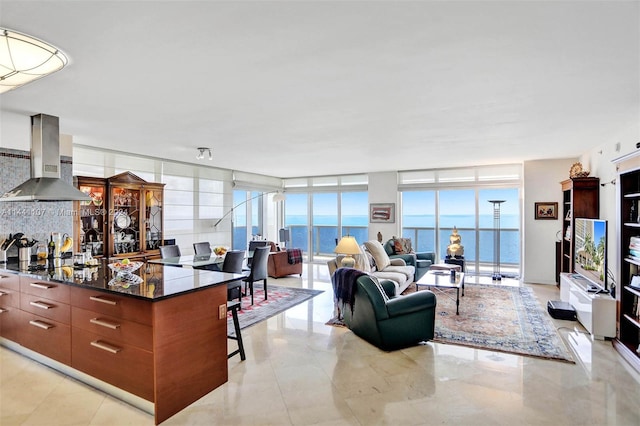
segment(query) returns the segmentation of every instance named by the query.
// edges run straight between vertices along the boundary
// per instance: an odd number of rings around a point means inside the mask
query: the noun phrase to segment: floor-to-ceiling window
[[[462,239],[464,248],[464,255],[470,264],[465,267],[467,271],[475,269],[472,259],[476,259],[476,252],[475,248],[477,224],[476,203],[476,191],[471,189],[456,189],[452,190],[438,190],[438,214],[437,218],[438,226],[438,254],[441,259],[447,255],[447,248],[450,242],[450,237],[455,226]]]
[[[331,192],[328,193],[323,192],[311,194],[312,204],[312,214],[311,223],[313,224],[312,243],[312,248],[311,253],[314,255],[329,253],[335,248],[338,235],[338,224],[339,220],[338,209],[338,198],[337,193]]]
[[[479,260],[482,264],[491,263],[491,271],[509,275],[518,274],[521,258],[521,246],[519,189],[515,188],[505,188],[503,189],[488,189],[480,190],[478,195],[479,223]]]
[[[436,244],[435,240],[436,232],[436,209],[435,196],[436,192],[432,190],[425,191],[407,191],[402,193],[402,237],[411,239],[414,250],[420,252],[435,251]]]
[[[352,236],[361,244],[368,240],[368,192],[341,192],[340,213],[341,211],[340,220],[342,231],[340,236],[348,235]]]
[[[411,238],[417,251],[434,251],[440,260],[446,257],[451,234],[455,227],[461,236],[467,273],[492,275],[498,268],[502,275],[519,275],[521,259],[521,240],[520,165],[504,165],[440,171],[420,171],[400,173],[400,184],[402,192],[402,233],[405,238]],[[498,218],[495,205],[499,205]]]
[[[264,229],[263,206],[265,192],[257,191],[233,190],[233,205],[235,206],[233,212],[233,239],[232,246],[234,250],[246,250],[248,246],[248,241],[254,239],[263,239],[265,235]]]
[[[335,255],[334,251],[337,239],[346,234],[354,236],[359,243],[366,241],[368,234],[368,195],[366,190],[356,190],[361,188],[366,189],[366,176],[362,175],[352,176],[304,178],[290,179],[285,181],[286,195],[284,214],[284,226],[290,229],[292,246],[303,249],[309,260],[313,261],[314,257],[323,258]]]
[[[286,193],[284,224],[290,231],[290,246],[296,248],[300,248],[306,251],[308,250],[309,240],[308,204],[308,195],[305,193]]]

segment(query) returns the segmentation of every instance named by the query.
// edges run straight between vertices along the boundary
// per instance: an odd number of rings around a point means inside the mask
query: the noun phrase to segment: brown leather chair
[[[289,250],[270,253],[268,260],[268,274],[270,277],[277,278],[296,274],[301,276],[303,271],[303,266],[302,262],[294,263],[293,264],[289,262]]]

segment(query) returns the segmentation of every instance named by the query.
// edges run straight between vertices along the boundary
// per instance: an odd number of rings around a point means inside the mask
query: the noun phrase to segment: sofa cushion
[[[392,265],[388,267],[387,267],[384,272],[390,272],[399,273],[403,274],[406,278],[406,280],[413,280],[413,277],[415,272],[415,268],[412,266],[396,266]]]
[[[376,262],[376,266],[377,270],[381,271],[390,265],[390,259],[381,243],[376,240],[372,240],[364,243],[367,249],[371,254]]]

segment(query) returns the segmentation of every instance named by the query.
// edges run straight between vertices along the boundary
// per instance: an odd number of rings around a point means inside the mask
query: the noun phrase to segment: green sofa
[[[384,291],[383,295],[380,288],[369,275],[363,275],[356,279],[356,286],[354,293],[353,312],[348,305],[343,308],[344,323],[357,335],[383,350],[390,351],[414,345],[424,341],[432,340],[434,336],[436,300],[435,294],[427,290],[423,290],[403,296],[394,297],[395,286],[391,281],[385,280],[379,281]]]
[[[436,263],[435,254],[434,252],[406,253],[398,254],[395,249],[395,240],[392,238],[387,241],[383,246],[390,259],[396,258],[400,258],[404,260],[407,266],[408,265],[414,266],[415,272],[414,281],[417,281],[429,270],[430,266]]]

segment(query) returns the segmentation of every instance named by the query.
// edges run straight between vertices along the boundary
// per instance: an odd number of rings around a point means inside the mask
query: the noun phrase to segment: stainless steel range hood
[[[31,178],[25,182],[0,196],[0,202],[19,201],[89,201],[91,198],[60,178],[60,153],[59,130],[59,117],[42,114],[31,116],[32,130],[31,153]]]

